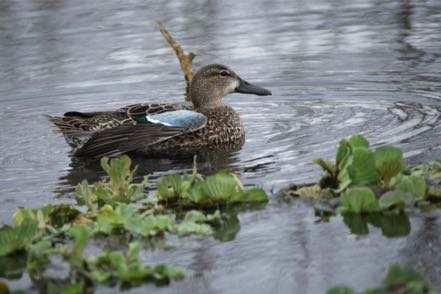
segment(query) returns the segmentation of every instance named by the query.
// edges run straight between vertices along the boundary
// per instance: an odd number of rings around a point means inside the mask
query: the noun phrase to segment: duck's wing
[[[50,116],[46,116],[54,125],[56,128],[56,132],[62,133],[69,144],[73,146],[80,146],[96,132],[123,124],[123,123],[132,121],[127,115],[125,110],[119,110],[111,112],[66,112],[63,117]]]
[[[112,112],[92,112],[88,113],[76,112],[69,112],[65,113],[63,117],[54,117],[48,116],[49,120],[57,126],[62,133],[66,134],[70,133],[85,132],[93,132],[98,131],[102,129],[110,128],[123,123],[129,119],[124,111],[116,111]]]
[[[76,150],[75,154],[80,157],[90,157],[99,158],[105,156],[119,156],[125,153],[147,148],[152,145],[158,144],[171,138],[195,131],[205,127],[207,121],[207,117],[199,112],[181,109],[181,110],[170,111],[152,115],[137,116],[133,118],[136,124],[123,124],[119,126],[96,133],[81,147]]]
[[[165,112],[178,110],[185,109],[190,109],[190,107],[180,104],[168,104],[148,103],[144,103],[140,104],[136,104],[128,106],[124,108],[126,111],[128,116],[133,119],[140,116],[151,115],[163,113]]]

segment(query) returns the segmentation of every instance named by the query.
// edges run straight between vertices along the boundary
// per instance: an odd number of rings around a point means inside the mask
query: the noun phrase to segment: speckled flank
[[[229,106],[225,105],[217,108],[200,111],[208,117],[207,125],[203,128],[196,131],[172,138],[162,143],[149,146],[142,150],[137,150],[146,153],[155,152],[155,153],[167,150],[186,149],[192,149],[196,147],[214,146],[219,145],[230,144],[234,145],[239,142],[243,145],[245,133],[242,122],[237,113]]]

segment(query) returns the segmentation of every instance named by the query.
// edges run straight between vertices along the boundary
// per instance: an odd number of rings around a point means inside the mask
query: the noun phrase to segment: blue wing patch
[[[207,117],[201,113],[195,111],[185,110],[176,110],[174,111],[169,111],[158,114],[136,117],[135,121],[139,124],[158,123],[166,126],[179,127],[187,129],[198,129],[204,126],[207,121]]]

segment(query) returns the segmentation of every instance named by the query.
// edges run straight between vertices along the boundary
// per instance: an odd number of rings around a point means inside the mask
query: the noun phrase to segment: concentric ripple
[[[300,100],[284,101],[278,104],[255,102],[247,105],[241,104],[244,119],[247,125],[248,134],[246,143],[240,157],[241,162],[235,164],[236,168],[246,170],[254,170],[249,178],[257,178],[260,182],[262,177],[266,178],[263,182],[268,187],[292,181],[301,183],[310,182],[318,177],[320,170],[311,165],[312,161],[318,157],[333,158],[340,139],[355,134],[360,133],[366,136],[374,146],[392,144],[403,149],[407,158],[411,161],[413,157],[435,158],[439,154],[437,147],[441,142],[437,135],[440,131],[439,122],[441,113],[436,105],[437,101],[433,101],[434,104],[423,104],[403,101],[391,102],[382,100],[378,101],[342,100],[314,100],[308,101]],[[257,111],[266,115],[253,115]],[[256,170],[262,170],[257,175]]]

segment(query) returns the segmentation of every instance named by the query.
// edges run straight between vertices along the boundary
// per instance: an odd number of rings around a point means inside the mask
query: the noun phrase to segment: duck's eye
[[[232,75],[227,71],[225,70],[222,70],[221,72],[220,70],[220,75],[223,77],[227,77]]]

